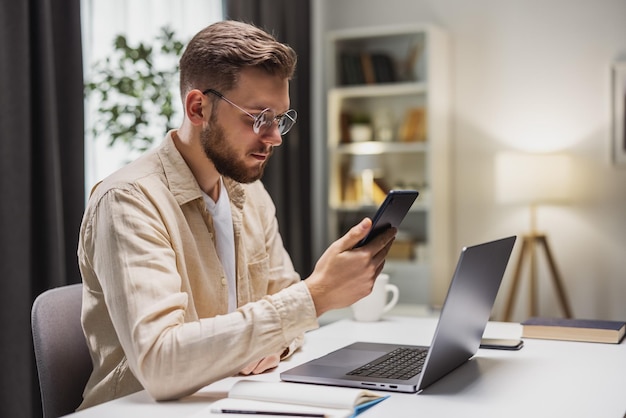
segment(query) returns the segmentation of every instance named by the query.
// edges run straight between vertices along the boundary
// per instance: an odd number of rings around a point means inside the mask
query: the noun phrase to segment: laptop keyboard
[[[400,347],[358,368],[347,373],[348,375],[374,377],[407,380],[421,372],[428,350],[416,348],[406,348]]]

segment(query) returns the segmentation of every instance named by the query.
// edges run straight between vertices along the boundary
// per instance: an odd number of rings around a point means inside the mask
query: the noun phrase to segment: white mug
[[[383,314],[391,310],[397,304],[399,296],[399,290],[397,286],[389,283],[389,275],[384,273],[377,277],[371,293],[365,297],[351,305],[353,316],[356,321],[369,322],[380,320]],[[389,292],[391,295],[391,300],[387,301]]]

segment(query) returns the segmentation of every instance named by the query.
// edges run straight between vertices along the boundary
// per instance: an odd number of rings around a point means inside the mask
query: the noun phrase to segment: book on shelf
[[[357,85],[395,82],[397,80],[394,62],[390,55],[382,52],[374,52],[372,53],[365,51],[357,53],[341,52],[339,59],[339,72],[342,85]]]
[[[426,109],[422,107],[407,108],[405,117],[399,131],[399,140],[403,142],[422,142],[427,140],[427,126]]]
[[[552,318],[534,317],[522,322],[522,338],[528,338],[547,339],[588,342],[609,343],[618,344],[624,337],[626,330],[626,321],[620,321],[579,319],[563,318]]]
[[[388,54],[382,53],[372,53],[371,56],[371,60],[374,71],[375,81],[377,83],[388,83],[397,81],[396,72],[392,58]]]
[[[395,260],[410,261],[415,259],[415,243],[411,236],[399,234],[403,231],[399,231],[399,233],[388,252],[387,259],[391,260]]]
[[[364,193],[362,179],[353,177],[346,172],[342,173],[341,188],[341,204],[347,206],[352,206],[352,207],[361,205],[364,199]],[[375,178],[373,184],[371,185],[373,194],[373,204],[377,206],[381,204],[386,197],[390,189],[386,184],[383,179]]]
[[[339,117],[340,135],[340,143],[348,143],[352,142],[350,132],[351,114],[345,111],[340,113]]]
[[[360,54],[362,70],[365,84],[375,84],[377,81],[371,53],[363,52]]]
[[[365,80],[362,67],[361,58],[358,54],[347,53],[343,53],[340,55],[341,75],[341,80],[342,84],[347,85],[353,85],[364,84]]]
[[[382,401],[388,397],[367,390],[295,383],[241,380],[234,384],[227,397],[210,404],[210,413],[225,414],[239,413],[243,414],[296,416],[336,418],[347,417],[352,417]]]

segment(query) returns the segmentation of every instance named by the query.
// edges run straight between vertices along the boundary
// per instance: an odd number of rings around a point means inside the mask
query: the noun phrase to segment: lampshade
[[[496,155],[495,166],[496,190],[496,200],[501,203],[524,203],[528,204],[549,203],[563,203],[571,199],[572,187],[572,164],[569,156],[562,154],[529,154],[505,152]]]

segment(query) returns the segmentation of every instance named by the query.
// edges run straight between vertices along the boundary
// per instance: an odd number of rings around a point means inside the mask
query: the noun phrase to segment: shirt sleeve
[[[261,182],[257,182],[258,188],[254,191],[258,192],[259,196],[255,195],[255,200],[262,202],[262,213],[264,217],[263,222],[265,226],[264,235],[267,239],[267,247],[271,262],[269,287],[268,287],[267,294],[273,294],[283,289],[300,281],[300,276],[295,270],[291,259],[288,253],[285,249],[279,229],[279,225],[276,215],[276,209],[273,201]],[[290,342],[290,343],[281,354],[281,361],[292,355],[295,351],[301,347],[304,341],[304,335],[303,333]]]
[[[303,332],[318,327],[314,305],[305,283],[295,279],[291,272],[274,282],[281,283],[269,294],[257,301],[246,304],[233,313],[190,321],[186,321],[186,312],[190,303],[188,294],[181,289],[181,277],[177,270],[177,258],[165,224],[157,208],[143,192],[131,188],[126,190],[110,189],[103,195],[87,221],[83,253],[92,255],[88,261],[104,297],[111,321],[132,372],[144,388],[157,400],[175,399],[192,393],[212,382],[236,373],[247,364],[268,354],[299,346]],[[272,244],[272,252],[276,249],[277,241]]]

